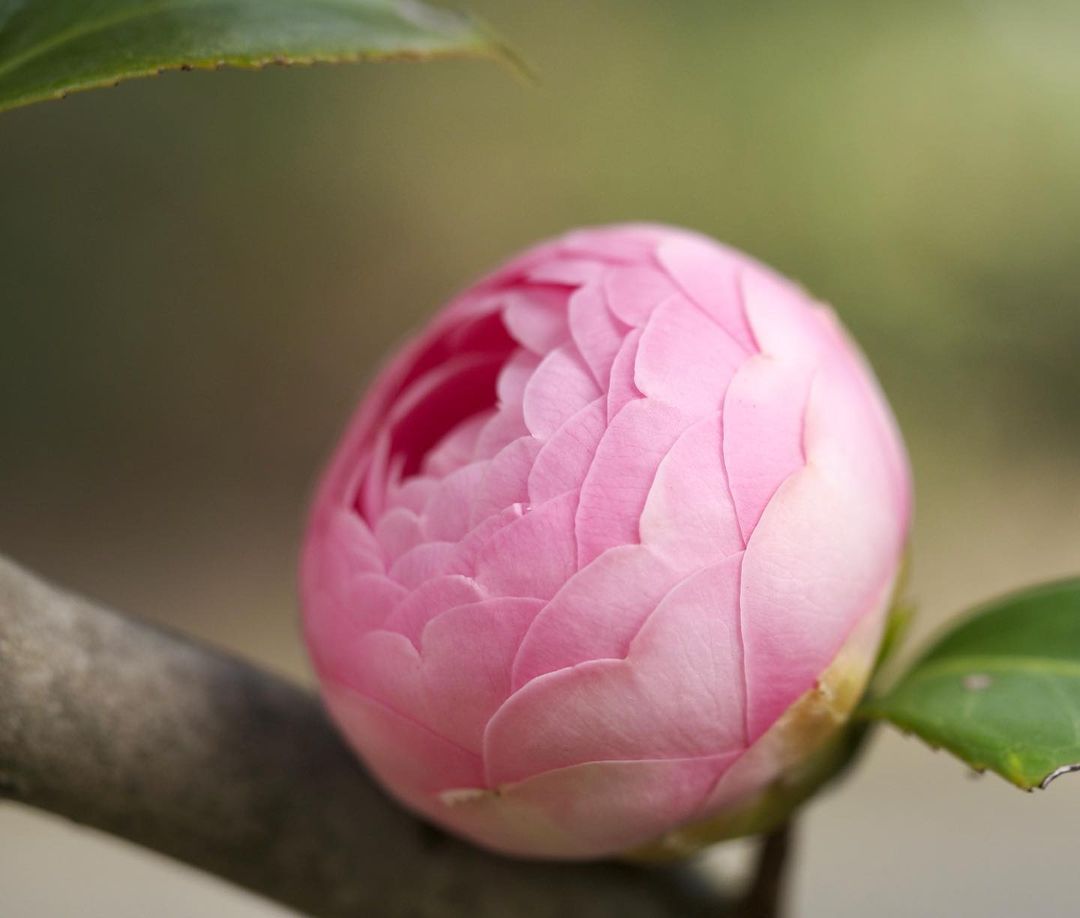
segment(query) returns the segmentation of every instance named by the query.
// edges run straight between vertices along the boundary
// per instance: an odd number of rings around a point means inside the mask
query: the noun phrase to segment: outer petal
[[[683,822],[695,815],[704,797],[735,755],[730,754],[704,758],[602,762],[589,763],[545,773],[517,784],[500,787],[498,794],[462,789],[441,794],[442,809],[431,815],[443,824],[496,851],[533,857],[572,858],[597,858],[612,855],[654,839],[673,824]]]
[[[803,440],[804,415],[811,382],[810,369],[758,355],[747,363],[733,379],[724,403],[724,461],[743,537],[749,539],[765,507],[783,481],[804,465]]]
[[[893,511],[889,463],[883,446],[867,423],[869,408],[860,389],[853,389],[841,373],[823,371],[816,377],[807,412],[806,429],[807,465],[784,483],[766,509],[747,546],[742,589],[743,632],[749,688],[748,722],[751,741],[761,734],[824,670],[861,614],[871,607],[895,572],[904,536]]]
[[[514,694],[490,721],[485,741],[485,762],[491,786],[517,781],[553,769],[599,760],[715,756],[740,749],[744,741],[742,656],[738,639],[739,555],[689,578],[666,597],[632,643],[627,659],[594,661],[539,677]]]

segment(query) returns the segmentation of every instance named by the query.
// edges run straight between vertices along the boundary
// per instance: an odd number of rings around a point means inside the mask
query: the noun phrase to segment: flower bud
[[[864,688],[874,660],[906,539],[911,499],[904,445],[870,370],[829,309],[754,260],[699,235],[660,226],[631,225],[579,231],[531,249],[448,304],[378,375],[341,441],[318,491],[304,550],[301,581],[306,635],[329,710],[349,742],[391,794],[424,817],[493,850],[525,856],[579,858],[605,856],[662,839],[694,838],[705,821],[721,835],[760,829],[755,811],[839,729]]]

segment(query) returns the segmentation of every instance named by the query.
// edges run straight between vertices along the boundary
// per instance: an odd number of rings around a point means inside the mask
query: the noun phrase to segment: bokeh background
[[[379,356],[453,290],[521,246],[574,225],[638,218],[686,224],[754,252],[834,303],[875,364],[911,445],[918,493],[914,588],[921,605],[916,638],[975,601],[1030,581],[1080,571],[1080,8],[1069,0],[647,2],[635,0],[476,0],[541,74],[533,89],[489,64],[458,62],[167,76],[0,115],[0,550],[54,579],[120,608],[208,638],[307,681],[294,600],[294,558],[311,480]],[[806,812],[793,890],[795,916],[1060,916],[1076,913],[1080,779],[1064,779],[1046,793],[1023,795],[992,776],[972,781],[957,762],[882,730],[859,772]],[[21,809],[0,808],[0,911],[6,916],[271,916],[280,910],[132,847]]]

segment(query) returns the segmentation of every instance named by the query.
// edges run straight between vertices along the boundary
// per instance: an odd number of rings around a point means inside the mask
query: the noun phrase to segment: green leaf
[[[395,58],[417,59],[446,56],[479,56],[512,61],[507,50],[470,16],[415,0],[0,0],[0,111],[129,78],[156,74],[167,69],[215,68],[225,66],[255,68],[274,63],[305,64]]]
[[[987,604],[945,636],[906,673],[892,690],[867,702],[863,714],[884,719],[938,747],[949,750],[977,770],[992,770],[1023,789],[1045,786],[1060,774],[1080,769],[1080,579],[1037,587]]]

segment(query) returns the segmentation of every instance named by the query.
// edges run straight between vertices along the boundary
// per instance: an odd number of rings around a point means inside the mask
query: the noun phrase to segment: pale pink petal
[[[537,355],[525,350],[518,350],[504,365],[498,376],[496,387],[497,396],[499,404],[514,403],[520,403],[523,398],[526,385],[540,363],[540,359]]]
[[[441,481],[421,515],[421,525],[428,540],[452,542],[460,540],[469,530],[471,509],[475,494],[487,468],[487,462],[475,461],[454,471]]]
[[[702,238],[682,238],[662,243],[656,256],[674,281],[698,306],[715,319],[726,332],[747,352],[753,352],[758,348],[748,325],[738,281],[740,272],[748,260],[746,256],[710,240]]]
[[[308,587],[305,592],[304,632],[317,669],[331,677],[342,678],[355,666],[357,641],[370,630],[380,627],[396,605],[407,593],[405,589],[382,574],[354,573],[330,584]]]
[[[654,310],[663,302],[678,292],[678,288],[664,272],[653,266],[637,266],[626,268],[616,268],[604,273],[603,287],[608,307],[616,317],[628,326],[639,327],[646,323]]]
[[[408,478],[390,489],[388,499],[389,506],[399,506],[417,513],[421,512],[431,497],[434,490],[438,484],[437,478],[425,475],[419,475]]]
[[[498,530],[479,551],[476,561],[476,579],[492,594],[549,599],[571,575],[575,567],[573,527],[577,493],[569,493],[524,512],[521,517]]]
[[[755,339],[762,353],[780,358],[793,363],[817,365],[823,351],[831,348],[828,333],[818,314],[824,311],[791,282],[760,266],[745,266],[741,272],[739,284],[745,304],[745,314]]]
[[[608,550],[583,569],[574,574],[537,617],[521,645],[515,662],[513,683],[515,690],[539,675],[595,659],[623,659],[626,655],[631,641],[660,601],[679,580],[678,574],[644,545],[625,545]]]
[[[811,370],[800,364],[792,364],[759,354],[748,361],[731,382],[724,404],[724,459],[730,488],[744,539],[749,539],[766,505],[784,480],[804,465],[803,442],[804,414],[811,382]]]
[[[739,366],[745,362],[746,356],[742,348],[710,318],[680,294],[666,300],[657,307],[644,326],[635,362],[634,377],[636,388],[645,395],[677,406],[685,412],[702,416],[719,412],[728,385]]]
[[[526,425],[533,435],[542,439],[549,437],[571,416],[600,397],[601,393],[573,345],[558,347],[546,355],[527,383],[523,397],[523,414]]]
[[[519,783],[500,787],[497,794],[450,791],[440,795],[444,808],[433,816],[437,821],[493,850],[506,854],[540,857],[589,859],[616,855],[654,840],[674,826],[694,818],[708,792],[736,755],[732,753],[707,758],[597,762],[547,772]]]
[[[518,646],[527,628],[543,604],[542,600],[506,597],[455,607],[428,621],[421,638],[424,686],[427,697],[427,709],[438,732],[471,751],[480,752],[485,727],[491,716],[506,699],[511,690],[511,666]]]
[[[423,797],[449,788],[479,785],[483,780],[482,765],[478,756],[465,750],[417,723],[344,686],[330,682],[323,685],[325,700],[333,718],[367,764],[394,794],[411,806],[424,809],[431,806]]]
[[[538,677],[514,694],[492,718],[485,739],[485,762],[490,785],[519,781],[548,770],[592,761],[650,758],[681,758],[719,755],[744,748],[744,685],[738,621],[739,555],[688,578],[668,594],[633,641],[627,659],[593,661]]]
[[[490,459],[514,440],[531,435],[524,421],[521,403],[507,403],[500,407],[496,413],[486,422],[477,440],[474,456],[477,459]]]
[[[600,398],[571,417],[544,443],[536,458],[528,479],[528,494],[532,504],[538,504],[571,490],[576,490],[584,479],[593,460],[597,446],[606,428],[606,411],[604,399]]]
[[[727,481],[722,452],[722,421],[718,416],[697,422],[681,434],[659,465],[640,519],[641,542],[675,569],[685,571],[708,565],[742,549],[744,545]]]
[[[382,515],[375,527],[375,536],[382,550],[388,564],[392,564],[400,555],[419,544],[424,539],[418,515],[404,507],[393,507]]]
[[[526,273],[530,282],[536,284],[552,284],[576,287],[598,279],[605,271],[604,264],[591,257],[583,258],[566,257],[549,259],[538,264]]]
[[[463,575],[453,574],[436,577],[427,581],[398,601],[382,626],[387,630],[405,635],[415,645],[419,646],[420,638],[424,628],[432,619],[452,608],[481,601],[486,597],[476,581]]]
[[[905,532],[897,526],[888,460],[875,430],[866,423],[867,406],[860,392],[837,375],[823,370],[815,377],[806,416],[807,465],[784,483],[765,510],[746,548],[742,594],[743,633],[749,686],[748,723],[752,742],[797,698],[810,687],[834,656],[859,617],[876,602],[884,585],[893,577]]]
[[[578,289],[571,295],[569,303],[569,326],[574,343],[585,361],[598,385],[607,388],[613,362],[628,328],[617,320],[609,309],[602,288],[594,283]]]
[[[503,319],[507,328],[514,340],[534,354],[543,355],[567,339],[569,335],[566,313],[567,291],[560,288],[538,286],[509,290],[499,295],[504,303]]]
[[[422,583],[432,578],[449,574],[471,574],[470,566],[464,557],[459,542],[426,542],[417,546],[398,558],[388,572],[390,577],[408,589],[415,589]]]
[[[484,519],[516,503],[526,504],[530,502],[528,483],[534,464],[543,444],[531,435],[514,441],[505,447],[487,463],[484,472],[470,498],[471,508],[467,511],[470,523],[474,526]]]
[[[690,420],[675,408],[656,401],[640,399],[626,405],[613,420],[601,439],[591,466],[583,484],[575,521],[579,566],[584,566],[604,551],[617,545],[638,543],[639,539],[639,519],[660,461]]]
[[[635,366],[641,337],[641,329],[633,329],[624,339],[612,365],[607,394],[606,416],[609,422],[630,402],[642,398],[642,394],[635,384],[634,379]]]

